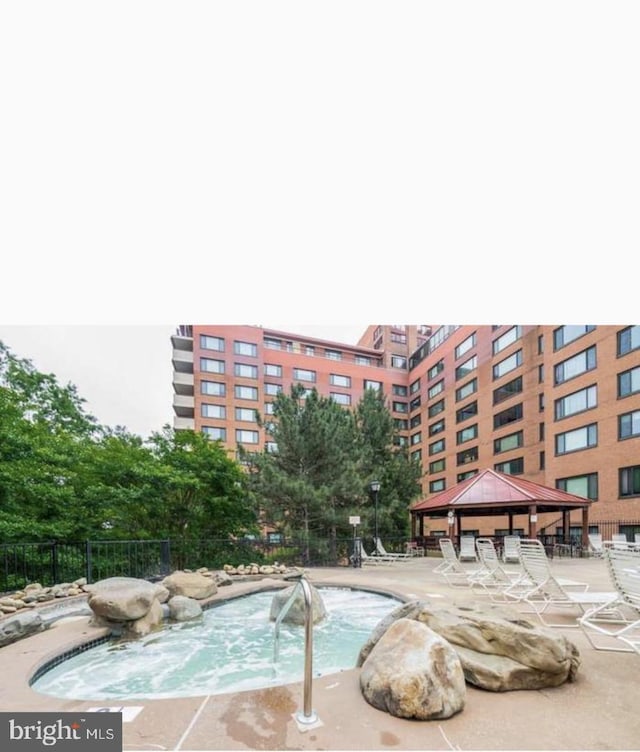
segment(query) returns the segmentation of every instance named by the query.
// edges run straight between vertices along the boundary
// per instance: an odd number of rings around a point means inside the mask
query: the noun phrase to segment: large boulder
[[[184,596],[176,595],[171,598],[168,602],[169,612],[169,616],[173,621],[182,622],[196,619],[202,616],[203,613],[201,605],[195,599]]]
[[[412,601],[399,607],[381,621],[363,647],[358,658],[358,665],[362,665],[372,648],[390,626],[399,619],[406,618],[422,622],[445,639],[457,650],[467,682],[490,691],[500,691],[552,687],[574,680],[580,664],[579,652],[576,646],[561,633],[531,622],[514,608],[500,604],[476,602],[446,606],[432,606],[428,601]]]
[[[162,606],[156,598],[152,603],[148,612],[142,617],[134,621],[130,621],[125,624],[126,636],[137,637],[141,637],[146,635],[162,626],[164,618],[164,612]]]
[[[403,618],[394,622],[372,648],[362,666],[360,676],[360,686],[364,697],[372,706],[398,717],[421,720],[440,719],[448,718],[464,708],[466,693],[465,679],[459,658],[451,645],[427,626],[417,621]]]
[[[0,621],[0,647],[11,643],[33,634],[45,630],[45,625],[41,617],[36,611],[30,610],[25,610]]]
[[[134,621],[146,616],[155,600],[159,603],[166,594],[165,589],[157,585],[141,579],[126,577],[114,577],[101,580],[87,587],[88,593],[87,603],[95,615],[106,620],[119,622]]]
[[[217,592],[217,586],[213,579],[198,572],[175,571],[170,575],[166,577],[162,580],[162,584],[166,587],[172,597],[179,595],[199,600],[206,599]]]
[[[299,588],[297,595],[283,618],[284,622],[300,625],[305,624],[305,604],[304,593]],[[312,623],[315,624],[326,618],[327,614],[326,607],[320,594],[314,586],[309,583],[311,597],[311,605]],[[275,621],[292,594],[297,585],[295,585],[279,591],[275,593],[271,604],[270,615],[270,620]]]

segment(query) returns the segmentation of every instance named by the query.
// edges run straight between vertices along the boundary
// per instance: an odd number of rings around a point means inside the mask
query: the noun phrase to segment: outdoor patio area
[[[579,628],[561,630],[579,648],[581,662],[576,681],[552,689],[494,693],[467,686],[466,704],[463,711],[443,721],[403,720],[369,706],[359,688],[359,669],[355,668],[315,679],[312,685],[312,706],[319,720],[307,729],[301,729],[294,716],[303,704],[303,681],[289,685],[226,695],[107,703],[109,707],[123,707],[124,750],[562,750],[640,750],[640,654],[595,651]],[[96,709],[101,703],[82,700],[55,699],[37,693],[29,687],[29,676],[47,659],[106,632],[89,625],[89,617],[75,616],[59,620],[50,629],[0,648],[0,711],[76,711]],[[409,599],[432,599],[442,604],[487,598],[462,587],[449,586],[434,569],[442,560],[434,555],[374,566],[307,569],[307,578],[312,584],[367,588]],[[587,581],[593,591],[613,590],[603,559],[562,558],[552,560],[552,569],[558,576]],[[262,583],[246,582],[219,588],[216,600],[274,583],[266,579]],[[509,563],[506,567],[515,571],[519,565]],[[576,622],[566,614],[567,624]]]

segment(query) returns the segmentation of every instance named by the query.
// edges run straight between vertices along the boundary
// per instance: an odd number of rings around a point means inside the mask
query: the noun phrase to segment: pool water
[[[45,672],[32,686],[35,691],[57,697],[94,700],[180,697],[231,692],[261,688],[302,680],[304,671],[304,626],[281,623],[277,666],[274,666],[274,622],[268,619],[275,591],[264,591],[231,600],[205,610],[201,621],[165,625],[162,630],[136,640],[103,643],[76,655]],[[402,602],[398,599],[373,592],[344,588],[319,588],[327,613],[327,618],[315,625],[313,631],[313,676],[325,675],[354,667],[360,650],[379,621]]]

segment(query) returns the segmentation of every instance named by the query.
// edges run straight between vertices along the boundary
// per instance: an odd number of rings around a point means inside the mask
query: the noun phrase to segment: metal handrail
[[[296,719],[302,724],[313,724],[319,719],[312,707],[312,678],[313,644],[312,596],[309,584],[303,574],[296,584],[289,598],[277,616],[274,629],[274,649],[273,664],[277,663],[279,655],[279,644],[280,624],[290,609],[297,595],[298,589],[302,589],[305,605],[305,635],[303,712],[296,713]]]

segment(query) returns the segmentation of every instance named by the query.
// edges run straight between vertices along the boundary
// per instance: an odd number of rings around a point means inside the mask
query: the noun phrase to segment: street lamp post
[[[373,495],[374,499],[374,546],[377,547],[378,543],[378,514],[377,510],[378,506],[378,495],[381,485],[379,481],[375,480],[370,482],[370,490]]]

